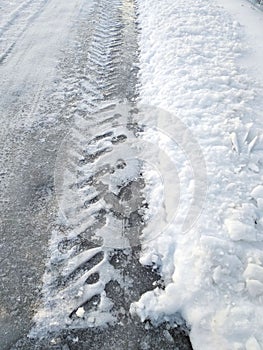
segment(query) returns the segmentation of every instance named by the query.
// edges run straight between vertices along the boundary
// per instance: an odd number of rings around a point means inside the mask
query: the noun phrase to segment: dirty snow
[[[157,287],[154,291],[146,292],[138,302],[132,304],[130,312],[139,314],[142,320],[151,319],[156,325],[166,320],[175,321],[180,313],[191,328],[190,337],[194,350],[229,349],[250,350],[263,349],[263,306],[263,195],[262,158],[263,152],[262,119],[262,88],[263,66],[262,53],[263,33],[262,29],[263,13],[247,2],[235,0],[229,1],[189,0],[168,0],[162,3],[151,0],[139,0],[140,40],[140,61],[141,103],[156,106],[169,111],[184,123],[200,146],[206,163],[206,169],[199,167],[201,173],[205,171],[207,180],[207,196],[198,222],[189,230],[183,232],[181,223],[185,219],[189,202],[189,177],[193,175],[183,170],[182,165],[177,169],[180,182],[180,206],[174,222],[155,239],[150,241],[146,239],[141,260],[143,264],[152,264],[159,268],[166,286],[165,290]],[[150,202],[149,216],[155,212],[156,201],[146,192]],[[163,183],[155,181],[156,193],[162,193],[160,187]],[[170,119],[170,131],[173,138],[173,125]],[[155,134],[149,129],[148,139]],[[161,146],[159,141],[160,149],[167,153],[166,149]],[[159,120],[156,124],[161,125],[165,121]],[[169,191],[174,186],[170,182]],[[167,156],[173,161],[172,155]],[[154,228],[152,234],[156,235]]]

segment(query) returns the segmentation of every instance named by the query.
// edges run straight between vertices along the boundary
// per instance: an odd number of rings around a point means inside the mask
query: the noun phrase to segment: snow
[[[144,132],[136,139],[129,135],[130,142],[112,157],[132,156],[132,147],[138,147],[139,159],[144,160],[145,194],[146,202],[149,206],[145,218],[147,224],[143,233],[141,263],[159,269],[166,289],[158,287],[143,294],[139,300],[131,305],[131,313],[139,315],[143,321],[149,319],[156,325],[164,321],[180,324],[184,318],[191,329],[190,336],[194,350],[226,349],[252,350],[263,349],[263,249],[263,194],[262,159],[263,151],[262,118],[263,49],[262,12],[243,0],[169,0],[163,1],[137,0],[140,28],[140,101],[142,106],[138,116],[144,125]],[[22,2],[0,2],[2,19],[0,33],[5,35],[0,44],[3,70],[0,94],[4,101],[1,108],[11,110],[17,95],[25,102],[31,98],[31,89],[43,90],[52,80],[60,49],[68,36],[71,24],[85,1],[64,2],[57,0],[51,2],[27,0]],[[72,300],[73,295],[83,302],[102,292],[100,312],[87,313],[83,307],[78,307],[76,325],[80,327],[82,317],[90,327],[115,321],[110,312],[112,305],[104,291],[105,283],[116,277],[114,270],[108,268],[106,256],[99,264],[101,277],[106,282],[83,287],[84,282],[96,269],[88,271],[76,285],[60,292],[54,299],[55,305],[47,305],[39,310],[40,326],[58,330],[74,307]],[[95,248],[87,254],[81,254],[66,265],[62,272],[65,277],[101,249]],[[140,168],[137,163],[129,162],[126,177],[132,179]],[[56,252],[60,233],[55,230],[52,235],[51,252]],[[44,277],[45,286],[43,292],[49,295],[49,287],[53,282],[47,272]],[[100,232],[102,237],[115,232],[113,222]],[[21,122],[18,115],[14,121],[6,121],[4,127],[17,127]],[[105,245],[118,247],[118,240],[113,233]],[[38,97],[36,93],[31,114],[25,123],[31,125]],[[66,211],[73,197],[64,197],[62,210]],[[112,192],[116,191],[117,182],[112,175],[109,181]],[[93,174],[95,168],[90,166],[85,175]],[[28,91],[24,89],[26,80],[32,84]],[[21,23],[13,28],[11,23],[16,19]],[[87,109],[86,103],[80,103],[79,108]],[[51,259],[58,260],[59,254],[54,254]],[[97,150],[91,143],[89,151]],[[39,21],[32,20],[39,15]],[[86,85],[87,92],[92,86]]]
[[[245,0],[221,0],[220,3],[222,5],[230,12],[235,19],[239,23],[245,37],[246,42],[250,45],[250,50],[242,57],[240,63],[250,68],[250,74],[252,74],[256,79],[260,79],[262,84],[263,78],[262,72],[263,52],[263,37],[262,30],[258,29],[263,27],[263,20],[262,11],[261,11],[250,4],[256,1],[254,0],[249,0],[251,3]],[[263,2],[260,8],[263,9]]]
[[[251,195],[254,199],[255,198],[263,199],[263,186],[261,185],[259,185],[255,187],[251,193]]]
[[[78,308],[78,310],[76,312],[77,317],[82,318],[83,318],[83,317],[85,313],[85,311],[83,307],[82,307]]]
[[[257,241],[257,232],[256,228],[248,224],[243,223],[238,220],[227,219],[225,222],[230,238],[234,241],[242,240],[253,241]]]
[[[140,299],[131,305],[130,313],[139,315],[142,320],[150,319],[155,325],[165,321],[178,322],[180,314],[190,327],[190,338],[194,350],[263,349],[262,319],[263,285],[263,238],[262,115],[263,106],[262,101],[263,64],[262,51],[262,12],[246,1],[172,0],[158,2],[151,0],[139,0],[140,48],[140,102],[144,105],[153,105],[158,112],[161,108],[171,113],[148,113],[146,108],[141,117],[146,125],[144,140],[151,140],[160,151],[148,155],[149,162],[159,164],[158,172],[167,177],[168,181],[161,181],[149,168],[145,170],[145,178],[151,180],[150,186],[146,186],[145,195],[149,203],[148,218],[157,217],[156,208],[175,208],[176,215],[168,220],[169,224],[160,230],[158,225],[151,225],[145,231],[141,263],[158,267],[165,284],[165,289],[157,288],[142,295]],[[197,157],[195,142],[203,153]],[[173,170],[174,178],[164,174]],[[168,134],[171,142],[162,135]],[[150,195],[157,192],[159,198]],[[178,119],[182,122],[178,130]],[[178,204],[173,192],[177,193]],[[165,155],[168,160],[163,162]]]
[[[70,31],[72,26],[72,22],[77,16],[83,4],[83,0],[77,0],[73,2],[64,2],[60,0],[55,0],[51,2],[44,0],[30,0],[21,2],[16,0],[12,2],[0,1],[1,16],[0,37],[1,84],[0,91],[1,113],[7,116],[7,111],[18,116],[11,110],[19,95],[22,104],[27,105],[30,99],[32,106],[32,110],[25,120],[18,117],[11,123],[8,117],[5,122],[9,128],[16,127],[22,123],[30,126],[34,120],[34,112],[46,88],[54,80],[55,69],[61,55],[61,50],[70,36]],[[36,92],[34,95],[32,91]]]

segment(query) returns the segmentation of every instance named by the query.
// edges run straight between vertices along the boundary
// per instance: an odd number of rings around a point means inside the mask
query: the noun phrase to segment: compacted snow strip
[[[182,233],[179,226],[173,223],[154,240],[145,242],[141,259],[144,264],[156,264],[164,280],[165,289],[157,287],[154,291],[145,293],[138,302],[132,304],[130,312],[139,314],[142,320],[148,319],[157,324],[167,320],[174,321],[180,313],[191,328],[190,337],[194,349],[249,350],[263,349],[263,248],[263,172],[262,165],[263,147],[262,124],[262,92],[261,79],[256,79],[246,58],[251,62],[254,42],[247,42],[246,27],[218,3],[210,0],[168,0],[164,1],[138,0],[138,8],[140,28],[140,62],[141,102],[168,110],[173,114],[175,121],[180,119],[190,131],[201,147],[206,164],[206,170],[200,168],[200,172],[206,171],[207,183],[207,195],[203,210],[198,222],[189,230]],[[180,188],[180,204],[185,205],[184,192],[188,193],[188,188]],[[188,173],[178,168],[178,179],[187,178]],[[148,216],[155,203],[153,197]],[[158,125],[166,124],[163,119]]]

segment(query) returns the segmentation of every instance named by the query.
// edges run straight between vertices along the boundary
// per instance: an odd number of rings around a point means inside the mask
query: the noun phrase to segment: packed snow
[[[153,228],[152,235],[157,238],[150,240],[147,232],[140,263],[157,266],[164,280],[165,290],[159,287],[145,294],[131,306],[131,313],[139,315],[142,320],[149,319],[157,325],[166,320],[177,321],[180,313],[190,327],[190,338],[194,349],[247,350],[263,349],[263,250],[263,172],[262,165],[263,145],[262,126],[263,94],[262,90],[263,62],[260,58],[263,39],[263,13],[248,2],[235,0],[229,1],[191,0],[169,0],[158,2],[151,0],[138,0],[140,33],[140,97],[142,104],[155,106],[169,111],[176,121],[180,119],[200,146],[206,165],[206,169],[199,166],[199,172],[206,176],[207,186],[206,200],[201,196],[199,205],[204,207],[198,221],[187,230],[182,229],[182,223],[186,218],[187,210],[186,205],[190,205],[189,196],[192,173],[175,163],[175,155],[168,154],[167,147],[163,147],[162,137],[155,139],[161,151],[166,153],[176,168],[180,182],[180,201],[175,219],[170,221],[170,225],[159,233]],[[169,131],[175,145],[180,146],[192,162],[192,168],[196,167],[195,149],[187,149],[189,136],[182,145],[178,141],[172,119],[156,121],[158,127]],[[146,188],[146,197],[150,202],[148,217],[154,216],[157,202],[150,193],[152,186]],[[160,187],[166,184],[155,180],[155,193],[162,193]],[[175,181],[169,184],[169,192],[179,189]],[[148,131],[148,139],[154,138],[154,133],[150,127]],[[149,170],[148,179],[153,178]],[[150,116],[148,122],[152,124]]]

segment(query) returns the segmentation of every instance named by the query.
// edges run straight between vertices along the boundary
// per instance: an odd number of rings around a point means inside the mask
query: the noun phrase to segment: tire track
[[[120,235],[120,239],[128,229],[131,213],[127,213],[125,218],[122,214],[123,203],[128,193],[135,190],[139,193],[143,180],[133,180],[140,176],[139,163],[134,168],[134,162],[130,164],[121,158],[118,147],[135,135],[132,127],[130,131],[126,126],[132,112],[117,113],[116,106],[120,102],[133,100],[136,81],[136,73],[132,68],[136,58],[136,32],[132,17],[133,30],[128,35],[133,37],[127,41],[126,17],[130,22],[132,7],[126,9],[123,1],[115,0],[109,5],[105,0],[99,2],[95,12],[96,23],[93,31],[87,59],[82,77],[69,77],[76,84],[66,91],[68,101],[77,99],[80,106],[74,110],[78,116],[62,146],[58,158],[56,179],[59,202],[66,219],[66,236],[58,229],[53,236],[50,265],[46,274],[43,293],[46,301],[45,314],[61,327],[82,328],[117,321],[111,311],[114,301],[107,297],[106,289],[112,279],[125,289],[122,275],[110,261],[114,255],[114,248],[106,236]],[[140,209],[141,203],[131,206],[134,215]],[[43,330],[48,319],[44,318],[40,323]],[[83,118],[83,103],[89,118]],[[76,64],[80,67],[79,60],[83,61],[83,57],[78,56]],[[112,190],[112,177],[114,173],[115,183]],[[128,197],[125,205],[130,205]],[[115,124],[119,118],[119,127]],[[129,241],[126,237],[126,249]],[[125,87],[120,82],[125,81]],[[139,223],[142,227],[142,218]]]
[[[140,247],[140,235],[145,223],[143,218],[145,202],[142,192],[144,185],[140,161],[136,159],[136,149],[132,149],[131,144],[141,131],[135,121],[137,112],[135,105],[137,94],[136,90],[138,67],[137,60],[138,50],[136,38],[135,11],[134,2],[125,0],[101,0],[96,3],[92,15],[94,26],[88,27],[84,12],[72,55],[65,54],[65,60],[61,63],[62,77],[58,82],[56,92],[51,96],[50,104],[63,121],[69,125],[70,131],[65,138],[58,153],[55,180],[59,209],[58,221],[53,230],[50,242],[50,257],[47,264],[42,293],[44,301],[35,318],[36,325],[29,335],[34,338],[46,337],[38,343],[44,348],[63,345],[64,338],[67,345],[72,346],[75,331],[79,340],[79,348],[97,348],[102,339],[105,346],[114,339],[130,349],[135,349],[136,333],[140,333],[140,343],[144,342],[144,324],[132,319],[129,313],[130,304],[139,298],[141,294],[161,283],[157,273],[150,268],[145,268],[139,263]],[[152,332],[154,344],[170,349],[165,327]],[[113,331],[110,338],[104,340],[104,333],[99,330],[106,325]],[[97,344],[90,340],[90,336],[99,338]],[[97,329],[98,335],[94,335],[92,329]],[[43,115],[47,118],[47,113],[43,109]],[[53,341],[58,336],[58,343]]]
[[[10,17],[6,20],[5,24],[2,24],[0,28],[0,38],[6,30],[12,25],[13,25],[15,20],[19,17],[21,16],[21,12],[30,6],[30,4],[34,1],[32,0],[27,0],[29,1],[25,1],[21,4],[14,10],[12,12],[9,16]]]
[[[49,0],[29,0],[25,1],[14,10],[4,24],[1,25],[0,30],[0,65],[6,59],[13,49],[19,39],[27,28],[43,9],[48,1]]]

